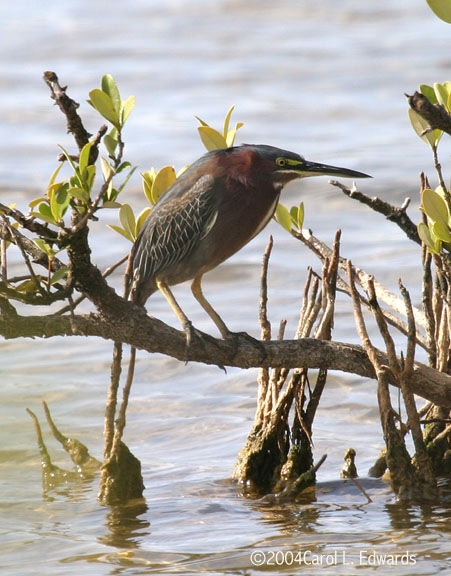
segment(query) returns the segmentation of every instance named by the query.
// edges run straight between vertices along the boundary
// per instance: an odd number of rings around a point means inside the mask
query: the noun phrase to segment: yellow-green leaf
[[[88,142],[82,149],[79,156],[79,166],[80,174],[83,175],[87,168],[89,164],[89,160],[91,147],[91,142]]]
[[[428,217],[434,222],[440,222],[447,227],[450,216],[448,206],[446,202],[440,194],[429,188],[427,188],[422,191],[421,198],[421,206]]]
[[[442,222],[437,221],[432,224],[432,230],[435,237],[446,243],[450,243],[451,241],[451,232],[450,228],[442,223]]]
[[[223,136],[226,140],[229,130],[229,125],[231,116],[233,111],[235,107],[235,105],[232,105],[229,109],[226,115],[224,122],[223,132]]]
[[[60,162],[56,169],[54,171],[50,179],[48,187],[52,186],[55,182],[57,176],[59,172],[64,164],[64,162]]]
[[[284,228],[288,231],[291,231],[292,225],[292,221],[290,213],[286,207],[280,203],[279,203],[276,209],[275,216],[276,221]]]
[[[113,76],[109,74],[107,74],[102,77],[101,85],[102,87],[102,91],[106,93],[110,98],[113,104],[114,108],[118,114],[121,108],[121,100],[119,91],[117,85]]]
[[[115,151],[118,144],[117,135],[117,130],[116,128],[112,128],[112,129],[109,133],[104,136],[104,144],[107,149],[110,156],[114,156]]]
[[[153,184],[156,174],[156,170],[153,168],[141,174],[143,181],[143,192],[150,204],[152,204],[152,188]]]
[[[428,249],[431,253],[440,254],[441,242],[436,240],[432,238],[431,232],[429,228],[424,222],[420,222],[417,227],[418,233],[422,242],[426,245]]]
[[[121,102],[121,125],[124,125],[135,105],[135,96],[131,96],[126,99],[126,100]]]
[[[451,4],[450,0],[427,0],[428,4],[432,10],[439,18],[448,23],[451,23]]]
[[[73,186],[68,189],[68,194],[71,196],[84,203],[84,204],[88,202],[89,198],[89,196],[87,192],[83,189],[79,187]]]
[[[199,117],[198,116],[194,116],[199,122],[202,126],[208,126],[208,124]]]
[[[420,85],[420,91],[432,104],[436,104],[437,100],[435,92],[433,87],[425,84],[421,84],[423,85]]]
[[[227,148],[227,142],[225,138],[217,131],[209,126],[199,126],[198,129],[200,137],[205,147],[208,151]]]
[[[124,237],[132,242],[134,242],[134,238],[125,230],[115,225],[109,225],[107,226],[123,236]]]
[[[42,202],[48,202],[48,198],[43,197],[39,197],[34,199],[29,203],[29,207],[32,209],[36,206]]]
[[[99,89],[94,89],[89,93],[90,99],[88,102],[106,119],[110,122],[117,128],[119,128],[119,114],[116,110],[112,100],[108,94],[103,91]]]
[[[102,208],[115,209],[120,208],[121,206],[121,204],[115,201],[111,201],[109,200],[102,203]]]
[[[151,190],[151,203],[154,205],[158,200],[163,193],[175,182],[176,178],[176,174],[174,168],[171,166],[165,166],[159,170],[154,179]]]
[[[151,207],[146,207],[141,211],[136,220],[136,236],[138,235],[144,223],[149,215],[151,211]]]
[[[121,207],[119,211],[119,218],[122,225],[124,229],[133,239],[135,238],[136,224],[134,214],[132,209],[130,205],[125,203]]]
[[[417,113],[413,110],[409,108],[408,112],[411,123],[416,133],[426,142],[432,147],[437,145],[443,133],[441,130],[430,130],[429,124]]]
[[[227,147],[232,147],[234,144],[235,139],[237,131],[245,124],[241,122],[238,122],[235,127],[235,128],[229,131],[226,138]]]

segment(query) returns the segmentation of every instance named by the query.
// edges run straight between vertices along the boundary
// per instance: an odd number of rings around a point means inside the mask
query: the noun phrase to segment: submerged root
[[[120,442],[118,448],[110,458],[103,464],[101,475],[99,497],[100,502],[105,505],[115,505],[142,498],[144,487],[141,471],[141,463],[130,451],[124,443]]]

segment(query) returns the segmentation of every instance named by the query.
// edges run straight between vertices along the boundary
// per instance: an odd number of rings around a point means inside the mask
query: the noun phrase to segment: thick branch
[[[352,373],[369,378],[375,378],[374,370],[361,346],[312,339],[254,342],[245,337],[238,337],[237,347],[232,343],[203,334],[202,342],[196,337],[190,348],[190,360],[206,364],[231,366],[242,368],[264,367],[287,368],[303,367],[315,369],[324,368]],[[185,357],[185,334],[170,327],[157,319],[147,316],[144,310],[117,297],[122,303],[121,314],[102,316],[93,314],[84,316],[17,316],[12,323],[0,317],[0,334],[6,338],[29,337],[48,337],[63,335],[95,336],[129,344],[143,350],[165,354],[181,360]],[[410,384],[414,393],[442,406],[451,406],[451,377],[416,362]],[[378,352],[381,364],[388,365],[386,354]],[[390,384],[396,385],[394,379],[389,375]]]

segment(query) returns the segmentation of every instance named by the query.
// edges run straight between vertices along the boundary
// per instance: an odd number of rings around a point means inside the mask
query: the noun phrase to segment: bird
[[[184,329],[188,350],[193,334],[193,325],[176,300],[170,287],[190,280],[193,295],[217,327],[224,340],[234,335],[203,294],[201,282],[204,275],[237,252],[263,230],[274,215],[283,187],[292,180],[313,176],[326,175],[350,178],[366,178],[371,176],[361,172],[309,161],[298,154],[272,146],[243,144],[206,153],[183,172],[159,199],[152,209],[135,242],[131,252],[131,286],[129,298],[139,305],[144,306],[149,296],[158,290],[164,295]]]

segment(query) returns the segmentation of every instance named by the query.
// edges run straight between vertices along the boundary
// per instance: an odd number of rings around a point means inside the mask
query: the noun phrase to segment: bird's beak
[[[299,177],[307,177],[325,175],[349,178],[371,178],[370,175],[357,171],[345,168],[312,162],[305,160],[297,166],[292,168],[298,173]]]

